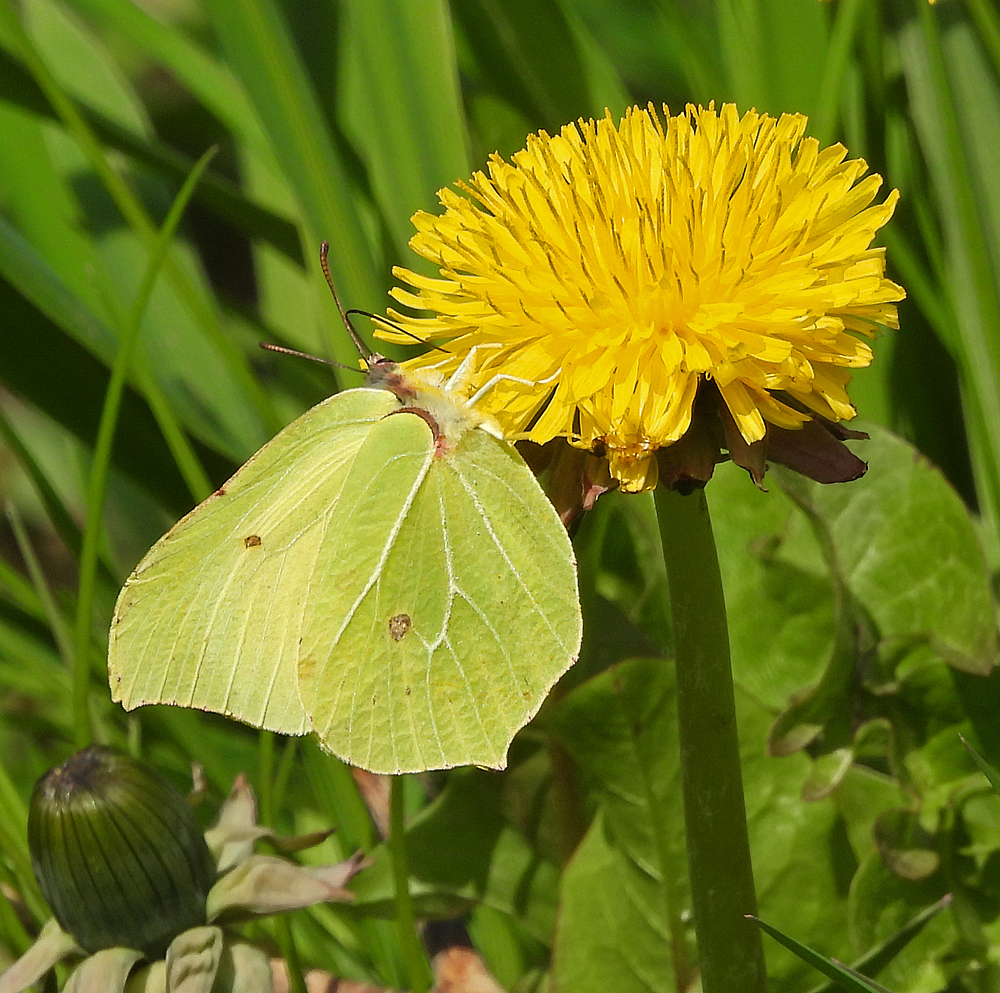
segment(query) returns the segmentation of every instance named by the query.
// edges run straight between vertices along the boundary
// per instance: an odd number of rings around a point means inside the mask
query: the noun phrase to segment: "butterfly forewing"
[[[129,709],[145,703],[171,703],[219,712],[260,727],[292,734],[308,732],[310,724],[300,705],[297,684],[298,640],[303,618],[303,592],[310,584],[322,541],[328,540],[324,524],[336,511],[343,479],[374,425],[399,403],[384,391],[352,390],[335,396],[307,412],[268,443],[220,489],[157,542],[128,579],[118,599],[110,633],[109,672],[113,696]]]

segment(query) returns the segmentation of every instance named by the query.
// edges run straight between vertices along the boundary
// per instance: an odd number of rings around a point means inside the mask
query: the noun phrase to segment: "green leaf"
[[[567,870],[561,892],[561,911],[554,949],[556,980],[567,989],[639,989],[657,975],[654,989],[670,989],[670,971],[682,989],[693,977],[692,957],[682,913],[688,902],[682,814],[676,799],[680,788],[672,666],[663,659],[634,659],[599,674],[566,696],[545,722],[585,774],[596,781],[601,812]],[[604,937],[595,944],[595,935],[603,929]],[[594,907],[601,907],[602,916],[594,916]]]
[[[911,446],[885,431],[872,428],[871,439],[860,446],[870,470],[860,481],[842,486],[811,486],[812,505],[828,524],[846,584],[871,617],[882,640],[916,638],[927,641],[951,666],[978,674],[987,674],[997,659],[997,635],[994,608],[987,569],[975,529],[964,505],[936,468],[915,453]]]
[[[475,61],[472,65],[479,82],[495,95],[518,109],[532,129],[543,128],[552,133],[569,121],[589,112],[583,66],[568,23],[559,5],[551,0],[537,2],[514,0],[499,4],[483,0],[458,0],[452,3],[452,12]]]
[[[566,986],[580,991],[618,989],[623,981],[640,983],[652,960],[663,961],[665,943],[673,948],[678,978],[690,977],[682,955],[685,927],[677,927],[687,903],[677,781],[679,771],[670,667],[660,660],[638,659],[617,666],[570,692],[546,721],[574,758],[600,812],[601,830],[591,827],[583,847],[565,873],[555,947],[556,970],[567,970]],[[826,953],[844,956],[847,947],[839,923],[846,913],[841,886],[854,867],[833,827],[836,813],[829,804],[802,804],[798,799],[810,765],[804,755],[775,760],[763,752],[770,714],[743,698],[738,713],[751,845],[762,913],[805,936]],[[611,938],[596,941],[597,921],[632,921],[643,916],[642,943],[632,937],[622,953]],[[792,955],[769,955],[771,981],[791,983],[806,970]],[[824,853],[804,864],[798,852]]]
[[[519,920],[530,934],[547,945],[551,940],[556,910],[557,868],[530,845],[523,835],[508,824],[504,815],[504,785],[499,776],[480,770],[468,769],[454,771],[443,794],[411,820],[406,834],[413,894],[418,916],[454,916],[478,901]],[[394,912],[392,876],[387,850],[379,848],[371,865],[350,884],[357,899],[345,908],[347,913],[391,917]]]
[[[848,924],[856,947],[875,950],[891,940],[928,909],[942,901],[944,885],[940,875],[917,881],[904,880],[887,869],[878,853],[874,852],[862,862],[851,884]],[[939,989],[945,985],[944,967],[955,940],[955,914],[937,914],[879,972],[880,978],[888,987]]]
[[[859,974],[877,974],[897,956],[923,929],[929,921],[950,905],[952,898],[948,895],[921,912],[895,934],[874,948],[861,959],[857,961],[848,970],[854,978],[864,979]],[[838,987],[833,984],[826,984],[811,993],[834,993]]]
[[[846,722],[847,712],[867,695],[898,691],[893,681],[939,658],[966,672],[988,673],[997,655],[993,597],[978,539],[966,508],[938,471],[904,442],[873,426],[871,440],[857,445],[871,465],[866,476],[850,484],[822,487],[783,471],[773,473],[809,516],[801,517],[780,492],[751,492],[742,473],[721,466],[709,490],[727,595],[736,681],[756,698],[783,711],[772,733],[772,748],[782,754],[805,746],[826,729],[823,751],[852,746],[853,731]],[[843,608],[835,615],[833,590],[840,588]],[[869,717],[879,713],[868,696]]]
[[[101,24],[125,35],[151,57],[175,74],[194,95],[240,139],[253,147],[255,154],[270,154],[266,136],[244,91],[227,67],[216,60],[182,31],[158,20],[141,8],[122,0],[74,0],[73,7]]]
[[[194,195],[195,201],[205,204],[248,236],[270,244],[300,267],[305,264],[297,229],[287,218],[252,199],[224,176],[208,172]],[[148,136],[139,135],[107,116],[84,105],[79,105],[80,112],[96,136],[108,147],[123,152],[137,163],[144,165],[179,183],[190,173],[195,160]],[[29,73],[6,52],[0,52],[0,99],[42,117],[56,119],[57,114]],[[48,209],[32,212],[33,219],[58,221],[57,229],[64,244],[52,244],[51,250],[58,253],[72,246],[75,229],[66,224],[65,219]],[[22,169],[11,166],[5,169],[7,181],[13,183],[16,178],[36,185],[39,175],[35,169]],[[25,139],[5,143],[0,152],[20,157],[25,153]],[[5,133],[14,134],[10,129],[16,127],[14,116],[10,115],[9,123],[4,124]],[[83,268],[78,266],[79,275],[83,276]]]
[[[743,471],[726,465],[720,466],[707,490],[726,595],[734,675],[737,685],[775,711],[786,706],[791,695],[818,682],[833,649],[834,610],[832,585],[814,539],[789,500],[776,486],[767,493],[756,491]]]
[[[66,86],[91,98],[126,127],[141,134],[145,122],[126,83],[113,73],[113,84],[106,84],[108,56],[103,56],[98,42],[58,8],[40,3],[35,45],[8,12],[0,18],[22,50],[28,67],[75,143],[56,146],[65,151],[43,175],[50,179],[50,195],[37,197],[31,209],[44,213],[50,196],[62,209],[66,223],[99,233],[90,246],[94,257],[82,268],[63,252],[52,252],[49,260],[70,270],[65,280],[72,288],[88,270],[91,278],[81,292],[84,299],[100,301],[100,313],[112,327],[138,290],[138,273],[144,271],[148,253],[154,250],[156,234],[146,206],[120,174],[110,167],[106,154],[48,64],[56,65],[66,78]],[[156,375],[177,404],[217,446],[241,455],[266,436],[265,426],[272,414],[256,380],[249,374],[244,357],[224,335],[208,298],[207,287],[190,255],[174,245],[165,267],[168,277],[154,292],[145,323],[144,343]],[[115,347],[113,339],[86,341],[108,363]],[[158,191],[153,187],[146,192],[154,199]],[[122,219],[126,219],[129,231],[122,230]]]
[[[894,873],[904,879],[921,880],[931,876],[940,866],[940,857],[934,849],[934,840],[922,826],[916,814],[906,810],[892,810],[884,813],[877,819],[874,828],[875,842],[885,866]]]
[[[606,833],[603,815],[599,813],[563,874],[560,890],[560,911],[551,971],[559,988],[584,993],[614,989],[618,993],[675,993],[681,978],[690,979],[690,975],[679,976],[673,966],[669,937],[665,925],[661,892],[658,881],[642,870]]]
[[[811,113],[817,102],[825,60],[828,33],[825,12],[819,4],[804,4],[791,0],[717,0],[716,7],[726,66],[730,76],[730,89],[725,98],[735,98],[741,112],[753,107],[776,116],[785,112]]]
[[[6,386],[63,425],[88,446],[95,436],[109,373],[105,365],[74,339],[93,333],[110,333],[78,299],[74,298],[16,233],[0,219],[0,305],[11,324],[33,339],[33,349],[21,348],[15,335],[0,336],[0,368]],[[127,389],[124,401],[122,420],[113,455],[114,464],[179,514],[190,506],[190,494],[172,459],[167,455],[157,423],[144,399]],[[198,453],[215,478],[223,478],[231,463],[203,448]],[[68,381],[75,384],[73,396],[63,387]],[[38,308],[26,294],[34,298],[37,291]],[[72,335],[63,332],[72,327]]]

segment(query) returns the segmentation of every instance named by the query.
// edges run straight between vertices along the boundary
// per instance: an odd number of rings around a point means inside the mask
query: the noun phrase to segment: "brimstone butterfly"
[[[151,703],[170,703],[218,712],[286,735],[316,732],[322,745],[347,761],[375,772],[394,773],[469,764],[503,768],[511,738],[537,711],[549,688],[578,656],[581,628],[574,556],[565,529],[528,467],[491,422],[449,387],[407,378],[393,362],[373,356],[365,386],[336,394],[302,415],[257,452],[230,480],[161,538],[138,565],[119,594],[110,633],[109,675],[113,696],[128,709]]]

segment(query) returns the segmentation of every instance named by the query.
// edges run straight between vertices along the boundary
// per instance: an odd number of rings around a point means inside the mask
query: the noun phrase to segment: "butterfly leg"
[[[466,402],[469,406],[473,406],[491,389],[500,382],[511,382],[528,386],[537,386],[546,385],[554,381],[560,376],[562,371],[561,367],[550,376],[540,380],[533,380],[501,373],[495,375],[476,391]]]

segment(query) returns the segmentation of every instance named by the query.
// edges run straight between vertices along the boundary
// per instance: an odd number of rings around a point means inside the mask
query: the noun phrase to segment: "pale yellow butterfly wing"
[[[303,620],[304,590],[309,586],[329,519],[337,516],[341,484],[374,425],[400,404],[389,392],[361,388],[338,394],[311,409],[264,446],[218,491],[191,512],[154,545],[132,573],[119,595],[109,635],[109,678],[113,697],[128,709],[148,703],[177,704],[221,713],[259,727],[291,734],[308,733],[311,724],[301,708],[297,686],[298,641]]]
[[[431,430],[421,418],[403,414],[382,421],[352,466],[335,523],[346,537],[321,545],[315,571],[330,588],[350,593],[352,601],[336,626],[321,609],[322,587],[311,592],[301,638],[300,697],[323,745],[352,763],[383,774],[468,764],[501,768],[514,733],[534,715],[552,685],[577,657],[581,631],[574,558],[565,529],[529,469],[509,445],[477,429],[465,432],[453,450],[437,451]],[[390,501],[382,495],[391,489],[398,497]]]

